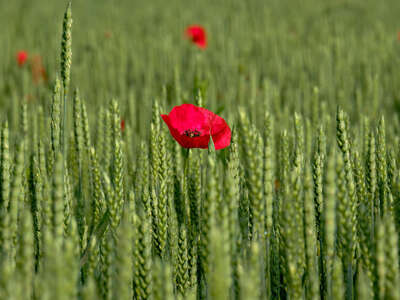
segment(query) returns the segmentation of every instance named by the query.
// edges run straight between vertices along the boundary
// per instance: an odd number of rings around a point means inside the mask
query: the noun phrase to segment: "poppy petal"
[[[214,145],[216,150],[222,149],[229,146],[230,145],[231,137],[231,131],[225,120],[219,116],[208,110],[203,108],[199,108],[206,116],[209,122],[211,129],[211,135],[213,139]]]
[[[173,126],[173,122],[171,122],[171,119],[169,115],[161,115],[162,118],[167,125],[171,134],[173,137],[182,147],[187,148],[204,148],[202,149],[208,148],[208,147],[210,136],[209,134],[202,135],[197,137],[191,137],[187,136],[183,133],[182,133]]]
[[[169,129],[171,134],[178,143],[183,147],[184,147],[184,144],[182,140],[181,139],[181,135],[178,130],[173,127],[171,123],[170,119],[168,115],[161,115],[162,118],[167,125]]]
[[[210,136],[212,136],[216,150],[222,149],[230,145],[231,135],[231,131],[225,120],[212,112],[204,108],[198,107],[192,104],[182,104],[182,105],[174,107],[168,115],[161,115],[162,118],[167,125],[173,138],[184,148],[200,148],[204,149],[208,148]]]
[[[202,26],[198,25],[190,25],[185,31],[186,36],[195,44],[201,49],[205,49],[207,46],[207,41],[205,29]]]
[[[182,147],[187,148],[196,148],[207,149],[209,144],[210,136],[211,135],[208,134],[204,135],[196,137],[189,137],[185,135],[181,135],[181,137],[180,139],[182,143]]]
[[[17,60],[17,62],[20,67],[24,65],[28,57],[28,53],[26,51],[20,50],[22,51],[18,51],[16,56]]]
[[[217,115],[215,115],[215,117],[212,122],[211,127],[212,128],[211,133],[215,148],[217,150],[225,148],[229,146],[231,141],[231,131],[229,127],[224,119]]]
[[[210,126],[208,120],[204,114],[199,108],[194,105],[190,104],[183,104],[173,108],[168,116],[171,126],[177,130],[182,134],[185,130],[189,129],[194,130],[198,130],[202,134],[210,131]]]

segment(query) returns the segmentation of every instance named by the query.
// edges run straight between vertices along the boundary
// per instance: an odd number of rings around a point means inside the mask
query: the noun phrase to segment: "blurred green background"
[[[252,120],[259,124],[265,102],[283,126],[287,125],[287,115],[295,111],[301,112],[313,122],[317,121],[323,110],[334,113],[338,103],[349,113],[353,121],[358,122],[360,113],[365,113],[372,118],[382,113],[391,119],[397,115],[400,107],[400,42],[397,35],[400,30],[400,1],[239,1],[235,0],[213,1],[121,1],[73,1],[73,38],[72,87],[78,88],[89,108],[90,123],[94,122],[99,106],[107,103],[113,98],[118,98],[125,121],[141,134],[145,134],[153,100],[158,98],[168,112],[173,105],[185,102],[193,102],[193,88],[201,86],[207,91],[204,99],[208,108],[220,112],[232,122],[239,104],[246,107]],[[52,84],[59,73],[62,19],[67,1],[0,1],[0,103],[3,117],[15,115],[18,102],[27,100],[35,107],[39,102],[46,111],[50,106]],[[27,50],[30,56],[40,55],[48,77],[47,83],[33,84],[29,66],[18,68],[15,58],[17,50]],[[191,24],[201,24],[207,29],[209,47],[202,52],[184,38],[184,29]],[[12,118],[11,127],[16,127],[17,118]],[[319,90],[317,97],[315,87]]]

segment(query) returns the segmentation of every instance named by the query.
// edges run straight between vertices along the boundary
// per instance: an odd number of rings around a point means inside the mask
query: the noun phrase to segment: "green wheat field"
[[[323,299],[400,300],[400,1],[394,0],[302,0],[228,0],[166,1],[90,0],[82,1],[19,0],[0,2],[0,300],[127,299],[239,299],[243,300],[268,299],[310,300]],[[230,146],[218,151],[210,141],[209,149],[184,149],[174,140],[160,115],[183,103],[191,103],[212,111],[225,119],[232,131]],[[202,49],[185,36],[186,28],[194,23],[205,28],[208,46]]]

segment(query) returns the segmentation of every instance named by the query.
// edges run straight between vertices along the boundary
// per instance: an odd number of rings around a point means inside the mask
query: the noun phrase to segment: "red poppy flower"
[[[168,115],[161,115],[162,118],[167,125],[173,138],[184,148],[200,148],[204,149],[208,148],[209,141],[211,135],[216,150],[222,149],[230,145],[231,137],[231,130],[223,118],[206,109],[190,104],[182,104],[182,105],[174,107]]]
[[[398,33],[398,41],[400,41],[400,30]]]
[[[120,123],[121,131],[123,132],[125,129],[125,121],[123,118]]]
[[[22,67],[24,65],[28,58],[28,53],[26,51],[20,50],[22,51],[18,51],[16,55],[17,62],[20,67]]]
[[[187,26],[185,33],[187,37],[188,38],[201,49],[205,49],[207,46],[207,41],[205,29],[201,26],[197,25],[192,25],[188,27]]]

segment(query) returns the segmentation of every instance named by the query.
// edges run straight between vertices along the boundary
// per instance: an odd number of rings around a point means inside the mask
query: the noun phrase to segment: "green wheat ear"
[[[376,151],[377,165],[376,163],[377,169],[377,181],[378,187],[377,185],[379,196],[379,208],[381,216],[385,214],[389,209],[390,207],[388,191],[389,187],[388,185],[387,162],[387,153],[385,129],[385,121],[383,117],[379,121],[377,132],[377,146]]]
[[[304,206],[304,229],[305,243],[306,265],[307,292],[309,299],[318,299],[319,293],[319,284],[320,286],[319,278],[318,261],[317,244],[318,240],[317,238],[316,227],[315,212],[314,203],[312,193],[312,185],[311,172],[309,167],[306,167],[305,172],[303,204]]]
[[[133,255],[132,254],[132,247],[133,241],[131,224],[129,219],[130,215],[127,213],[123,219],[121,220],[121,224],[118,228],[117,235],[117,244],[114,250],[115,251],[114,260],[114,265],[115,265],[112,284],[113,286],[113,298],[118,299],[132,299],[132,291],[131,287],[133,271],[132,270]]]
[[[82,289],[82,298],[83,300],[87,300],[98,299],[99,297],[98,293],[97,292],[96,285],[94,279],[91,277],[90,277],[85,284]]]
[[[343,263],[345,271],[346,281],[346,293],[347,297],[351,297],[353,293],[353,285],[350,279],[353,277],[354,255],[357,245],[357,208],[358,202],[354,177],[354,173],[352,163],[350,139],[348,125],[348,117],[342,109],[338,108],[336,119],[337,119],[337,143],[342,153],[343,165],[343,177],[345,180],[345,186],[343,189],[347,195],[347,197],[343,197],[343,202],[339,202],[339,207],[341,223],[340,223],[342,231],[341,230],[343,245]]]
[[[229,251],[228,234],[230,233],[226,230],[227,226],[223,226],[220,228],[214,225],[211,229],[210,236],[210,244],[209,267],[210,271],[208,277],[209,294],[211,299],[215,299],[228,300],[230,292],[229,290],[231,283],[231,275]],[[225,218],[224,223],[227,223],[227,218]],[[224,208],[226,211],[227,209],[225,206]]]
[[[66,93],[67,95],[70,81],[70,72],[72,60],[72,19],[71,2],[69,2],[66,11],[64,15],[63,26],[62,38],[61,47],[61,76],[65,95]]]
[[[52,209],[54,236],[55,242],[61,244],[63,235],[64,227],[63,228],[64,222],[64,212],[63,214],[64,206],[64,201],[63,197],[64,193],[64,180],[63,167],[64,161],[61,153],[59,151],[56,156],[53,176],[52,183]]]
[[[179,226],[178,252],[176,266],[176,274],[175,278],[177,291],[183,296],[184,296],[189,286],[189,271],[188,252],[188,248],[187,235],[186,230],[184,226]]]
[[[60,135],[61,141],[60,141],[62,153],[65,154],[66,150],[66,138],[69,138],[66,136],[67,128],[67,119],[68,115],[67,110],[67,95],[69,90],[70,76],[70,72],[72,60],[72,21],[71,2],[69,2],[65,14],[64,13],[63,28],[61,46],[61,76],[63,87],[63,107],[61,127],[61,131]]]
[[[398,286],[400,281],[399,258],[399,244],[398,231],[396,231],[394,219],[390,212],[385,218],[385,253],[386,274],[385,285],[385,299],[389,299],[400,300],[400,292]]]
[[[61,85],[60,81],[57,77],[54,86],[52,98],[51,115],[51,142],[52,148],[54,155],[58,150],[59,152],[60,141],[61,135],[60,137],[61,121]]]
[[[24,288],[24,296],[29,298],[33,295],[33,291],[32,287],[34,272],[34,241],[32,229],[32,218],[29,210],[25,206],[20,214],[19,226],[17,255],[16,266],[18,277],[21,283]]]
[[[199,269],[198,271],[201,277],[198,280],[205,281],[206,277],[209,273],[209,266],[210,258],[209,260],[210,248],[210,237],[212,225],[215,219],[215,208],[217,201],[218,194],[217,193],[217,181],[218,175],[215,156],[215,152],[213,152],[208,154],[207,161],[207,179],[206,188],[207,192],[203,200],[203,205],[201,209],[200,226],[200,234],[199,245],[198,249],[199,253],[198,259],[200,260],[198,265]]]
[[[362,264],[359,264],[358,270],[357,272],[356,293],[356,299],[373,299],[373,292],[371,288],[372,284],[372,283],[369,278],[365,273]]]
[[[323,262],[323,271],[326,277],[324,286],[327,294],[331,296],[331,276],[334,260],[335,251],[336,229],[336,194],[335,182],[336,174],[335,169],[336,157],[336,153],[333,149],[327,157],[327,162],[324,186],[324,204],[322,221],[323,219],[323,238],[322,242],[323,256],[322,260]]]
[[[259,242],[255,239],[251,241],[248,261],[245,265],[243,262],[239,262],[239,269],[238,271],[240,279],[240,299],[247,299],[252,300],[261,299],[260,286],[261,285],[260,278],[260,249]]]
[[[13,176],[10,193],[10,201],[8,211],[9,221],[8,228],[10,231],[10,245],[12,246],[9,253],[12,259],[15,259],[15,250],[17,234],[17,228],[18,216],[20,208],[22,207],[25,195],[23,187],[24,165],[24,147],[25,141],[23,140],[19,145],[18,143],[15,158],[15,164]]]
[[[134,296],[138,299],[147,299],[152,294],[153,284],[152,276],[152,272],[153,259],[151,255],[151,228],[149,220],[147,215],[142,211],[139,214],[134,216],[136,227],[135,225],[136,230],[134,240],[134,274],[133,278],[134,286]]]
[[[169,300],[176,299],[173,292],[172,279],[172,274],[170,264],[157,259],[154,264],[154,269],[153,278],[154,286],[152,298],[154,300]]]
[[[336,257],[334,260],[333,265],[332,276],[332,285],[331,289],[332,293],[331,295],[332,299],[345,299],[345,289],[343,279],[343,275],[342,264],[340,259]]]
[[[1,195],[0,208],[8,208],[9,203],[10,189],[10,160],[9,139],[9,135],[8,122],[4,122],[2,126],[1,133],[1,141],[0,158],[1,166],[0,173],[1,181],[0,179],[1,187]]]

